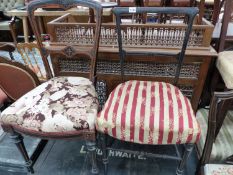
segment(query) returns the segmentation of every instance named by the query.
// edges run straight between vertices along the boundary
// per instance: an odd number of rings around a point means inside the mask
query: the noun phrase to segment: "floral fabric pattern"
[[[82,77],[56,77],[42,84],[23,96],[9,107],[2,112],[0,120],[1,120],[1,123],[18,125],[24,128],[42,132],[62,132],[80,130],[86,129],[89,130],[94,130],[95,126],[95,121],[97,116],[98,106],[97,93],[96,95],[95,89],[90,80]]]

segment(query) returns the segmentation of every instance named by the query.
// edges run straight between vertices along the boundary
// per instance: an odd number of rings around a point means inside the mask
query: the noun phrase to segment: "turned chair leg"
[[[88,153],[89,156],[90,154],[90,158],[92,167],[91,173],[94,174],[98,174],[99,172],[97,164],[96,153],[96,142],[94,141],[86,141],[86,145]]]
[[[107,135],[105,134],[101,134],[100,138],[101,140],[101,148],[103,153],[102,156],[102,160],[104,167],[104,175],[107,175],[108,169],[108,157],[107,142]]]
[[[34,173],[34,170],[32,166],[32,161],[29,157],[24,144],[23,140],[23,136],[21,134],[14,132],[10,134],[10,138],[15,144],[20,152],[24,159],[26,164],[25,165],[30,173]]]
[[[193,149],[194,145],[192,144],[186,144],[185,149],[185,153],[184,151],[183,157],[179,164],[179,166],[178,166],[176,171],[176,175],[182,175],[184,170],[185,163],[186,163]]]

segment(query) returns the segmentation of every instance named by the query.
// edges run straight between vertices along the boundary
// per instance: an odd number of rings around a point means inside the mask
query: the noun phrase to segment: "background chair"
[[[24,0],[1,0],[0,3],[0,30],[2,34],[4,30],[5,31],[10,31],[10,29],[9,22],[14,23],[15,27],[18,29],[19,29],[20,21],[14,17],[12,18],[8,16],[6,12],[16,8],[23,7],[25,5]],[[7,38],[6,36],[8,35],[1,35],[1,38],[5,41],[9,41],[9,37]]]
[[[8,106],[11,104],[16,101],[21,97],[31,90],[38,86],[40,82],[35,73],[28,67],[18,62],[10,60],[0,55],[0,93],[3,93],[6,98],[7,96]],[[27,159],[25,160],[31,160],[24,166],[30,169],[29,166],[33,165],[38,157],[40,153],[43,149],[47,142],[46,140],[41,140],[40,144],[39,144],[35,154],[33,153],[31,157],[29,158],[30,157],[26,154],[26,150],[25,147],[23,143],[23,139],[22,135],[18,135],[15,133],[11,132],[10,137],[14,142],[16,145],[18,149],[22,154],[23,158]],[[7,129],[2,126],[3,130]],[[6,105],[4,108],[7,107]]]
[[[43,64],[42,57],[39,50],[38,45],[35,43],[17,43],[17,49],[20,54],[25,65],[29,66],[34,72],[39,77],[40,81],[46,81],[47,78],[46,77],[45,68]]]
[[[233,63],[232,59],[233,57],[233,51],[227,50],[224,51],[225,47],[225,42],[232,38],[227,35],[228,24],[231,20],[231,16],[233,4],[231,0],[226,0],[221,30],[221,34],[219,40],[219,53],[218,57],[216,61],[216,69],[213,76],[212,81],[211,88],[210,92],[214,92],[218,87],[220,77],[222,77],[224,84],[222,89],[226,92],[218,93],[213,96],[212,105],[209,112],[206,110],[202,109],[197,113],[197,117],[203,129],[205,128],[202,133],[200,141],[198,145],[198,149],[200,154],[202,153],[200,164],[202,166],[209,162],[223,162],[227,160],[227,158],[233,155],[233,151],[231,145],[233,144],[232,123],[232,112],[227,112],[232,109],[233,102],[232,101],[233,77],[232,67]]]
[[[67,76],[62,76],[62,72],[57,71],[54,71],[56,77],[52,78],[34,89],[19,99],[12,105],[2,112],[1,119],[2,128],[7,132],[11,133],[12,137],[20,148],[20,150],[26,162],[26,166],[30,172],[33,172],[33,165],[25,149],[20,133],[45,139],[78,139],[85,140],[88,152],[92,165],[91,172],[97,174],[98,170],[96,162],[96,155],[95,144],[96,139],[95,126],[94,124],[98,109],[98,102],[96,92],[92,82],[95,78],[95,65],[98,49],[102,12],[102,6],[97,2],[89,0],[57,1],[46,0],[44,1],[33,1],[28,4],[28,15],[44,62],[46,67],[48,66],[46,70],[50,70],[48,62],[48,56],[50,54],[53,66],[57,65],[60,58],[75,59],[80,56],[90,61],[90,73],[88,78],[79,77],[69,74],[64,74]],[[36,21],[35,20],[34,11],[38,8],[49,7],[51,6],[67,10],[72,7],[85,6],[94,9],[96,16],[94,42],[92,47],[84,48],[79,46],[71,45],[65,43],[56,46],[46,47],[42,44],[41,38]]]
[[[230,0],[225,0],[223,16],[222,15],[222,20],[220,19],[219,23],[215,25],[219,25],[220,22],[220,26],[221,27],[217,26],[214,28],[218,27],[219,28],[214,30],[219,30],[220,28],[220,32],[217,32],[218,34],[220,33],[220,35],[217,42],[217,50],[220,52],[224,50],[225,50],[226,43],[230,41],[233,41],[233,33],[231,32],[233,29],[232,17],[233,9],[233,2]]]
[[[119,53],[121,68],[121,74],[123,83],[119,84],[111,93],[101,112],[98,115],[96,124],[97,130],[101,133],[101,140],[103,152],[103,162],[105,166],[105,173],[107,173],[108,155],[106,150],[112,148],[106,144],[108,137],[127,142],[145,145],[172,145],[187,144],[182,158],[173,158],[181,161],[175,173],[179,175],[183,173],[184,165],[190,153],[195,142],[199,139],[200,129],[194,115],[192,108],[188,99],[182,95],[178,88],[168,83],[162,82],[157,82],[134,80],[130,80],[125,74],[125,70],[126,68],[124,64],[127,60],[127,56],[133,56],[134,60],[139,56],[154,56],[150,59],[154,59],[158,56],[173,57],[177,58],[177,67],[174,76],[167,77],[167,81],[176,85],[178,84],[180,71],[192,26],[194,18],[198,11],[197,8],[154,8],[140,7],[142,8],[137,8],[132,12],[130,12],[129,8],[114,8],[113,12],[116,16],[117,31],[118,37]],[[124,33],[123,27],[124,25],[121,21],[121,16],[129,13],[137,13],[135,14],[145,13],[186,14],[189,20],[183,40],[181,52],[178,48],[177,53],[165,52],[161,52],[157,53],[155,48],[153,51],[144,51],[143,49],[135,51],[127,50],[122,45],[122,33]],[[132,153],[130,150],[123,150],[121,151]],[[182,123],[182,120],[189,121],[189,123]],[[141,30],[147,32],[146,27]],[[147,39],[142,37],[141,40],[145,40]],[[142,150],[137,151],[139,154]],[[145,153],[142,155],[150,155]],[[181,107],[181,102],[184,107]],[[173,156],[166,156],[171,158]]]
[[[13,61],[14,59],[12,52],[15,51],[15,46],[11,43],[1,43],[0,41],[0,51],[4,51],[9,52],[10,57]],[[5,107],[5,104],[9,102],[9,99],[5,92],[1,89],[0,90],[0,109]]]
[[[233,122],[233,114],[230,110],[225,118],[219,118],[219,112],[222,112],[222,104],[227,103],[233,99],[233,91],[226,92],[215,92],[211,100],[210,109],[202,109],[198,110],[197,115],[197,119],[199,122],[202,129],[201,137],[200,141],[197,146],[199,153],[201,156],[198,168],[197,169],[197,173],[199,172],[201,167],[209,163],[223,163],[230,160],[226,158],[233,154],[232,146],[233,142],[232,126]],[[223,124],[218,124],[223,122],[220,120],[224,120]]]

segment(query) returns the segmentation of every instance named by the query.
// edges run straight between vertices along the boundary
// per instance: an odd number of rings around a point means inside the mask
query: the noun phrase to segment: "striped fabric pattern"
[[[233,111],[229,111],[223,123],[223,125],[217,137],[215,142],[214,142],[210,158],[210,163],[217,163],[222,162],[228,157],[232,155],[233,155],[233,126]],[[198,151],[200,155],[202,154],[202,150],[203,150],[207,133],[208,117],[208,112],[210,112],[206,109],[199,109],[197,113],[196,117],[202,129],[200,140],[197,145]]]
[[[96,125],[97,130],[103,133],[105,133],[115,138],[126,141],[143,144],[171,144],[194,143],[198,141],[200,133],[200,129],[193,112],[190,102],[181,92],[178,88],[170,84],[162,82],[141,81],[131,80],[117,86],[110,95],[102,111],[98,115]]]

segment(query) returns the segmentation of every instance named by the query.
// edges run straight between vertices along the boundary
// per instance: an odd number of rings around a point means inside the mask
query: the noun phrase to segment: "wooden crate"
[[[197,110],[211,60],[216,58],[217,54],[210,46],[210,43],[213,29],[213,25],[203,19],[202,25],[196,25],[198,22],[196,17],[193,27],[192,32],[190,36],[188,48],[186,52],[178,84],[184,94],[190,98],[194,110]],[[156,52],[173,52],[178,53],[184,35],[185,25],[183,24],[174,24],[170,25],[166,24],[124,24],[122,29],[123,35],[123,43],[126,50],[144,50]],[[97,62],[97,79],[106,83],[108,95],[121,81],[119,54],[115,23],[103,23],[102,27],[99,51]],[[76,23],[74,18],[68,14],[67,14],[48,23],[49,32],[51,39],[50,44],[47,48],[48,50],[55,47],[59,49],[65,49],[67,45],[76,46],[81,48],[85,47],[86,49],[93,41],[93,35],[95,30],[93,24],[89,23]],[[127,56],[125,62],[125,80],[129,80],[131,79],[172,82],[175,74],[175,69],[177,62],[176,58],[165,58],[161,56],[141,56],[137,57],[133,56]],[[64,56],[64,59],[59,57],[59,66],[53,68],[56,76],[71,75],[78,76],[87,74],[89,71],[88,63],[86,59],[68,58]],[[54,60],[51,54],[52,62],[58,62],[55,58]]]
[[[170,24],[150,23],[145,24],[122,24],[122,30],[123,44],[125,47],[134,48],[138,47],[143,48],[177,48],[181,46],[184,37],[186,25],[184,24]],[[87,46],[93,43],[94,29],[95,24],[87,23],[76,23],[74,18],[70,14],[66,14],[61,17],[54,20],[48,23],[48,32],[51,37],[51,44],[55,45],[59,43],[67,43],[79,45],[85,45]],[[190,36],[188,46],[192,48],[198,48],[209,47],[214,26],[209,22],[203,19],[202,25],[197,25],[198,22],[196,17]],[[100,47],[117,47],[117,39],[116,28],[115,23],[103,23],[102,25],[100,41]]]

